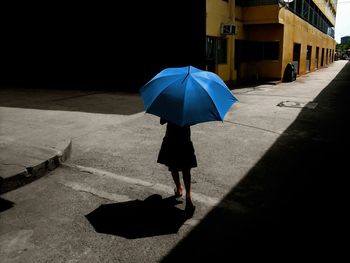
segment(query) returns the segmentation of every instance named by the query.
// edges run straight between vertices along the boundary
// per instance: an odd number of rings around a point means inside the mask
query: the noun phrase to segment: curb
[[[43,162],[31,167],[27,167],[21,172],[12,176],[5,178],[0,177],[0,194],[2,194],[16,189],[29,183],[33,182],[33,181],[42,177],[59,166],[69,158],[71,154],[72,148],[72,140],[70,140],[68,144],[61,153],[59,150],[57,154]]]

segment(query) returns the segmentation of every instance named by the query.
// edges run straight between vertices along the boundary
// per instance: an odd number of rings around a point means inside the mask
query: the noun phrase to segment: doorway
[[[319,55],[319,47],[316,47],[315,62],[315,69],[318,69]]]
[[[301,44],[297,43],[294,43],[293,50],[293,64],[295,69],[295,73],[298,74],[299,74],[300,58],[301,48]]]
[[[325,66],[324,65],[324,48],[322,48],[321,57],[321,67]]]
[[[306,61],[306,70],[308,73],[311,69],[311,58],[312,50],[312,46],[307,45],[309,46],[307,46]]]

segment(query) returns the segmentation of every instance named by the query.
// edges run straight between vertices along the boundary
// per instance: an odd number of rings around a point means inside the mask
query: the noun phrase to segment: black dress
[[[165,134],[159,153],[157,162],[166,165],[169,169],[169,171],[178,171],[189,170],[192,168],[197,167],[197,160],[195,155],[195,151],[191,139],[191,133],[190,126],[186,126],[182,127],[176,125],[170,122],[167,122],[166,134]],[[167,121],[161,120],[161,124],[163,124]]]

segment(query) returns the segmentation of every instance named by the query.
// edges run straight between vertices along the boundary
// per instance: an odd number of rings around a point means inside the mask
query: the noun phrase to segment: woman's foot
[[[174,188],[174,194],[175,198],[181,197],[183,195],[182,190],[182,188]]]

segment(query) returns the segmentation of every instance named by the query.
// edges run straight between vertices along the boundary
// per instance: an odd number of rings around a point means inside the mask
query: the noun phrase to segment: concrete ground
[[[0,211],[0,256],[6,262],[174,262],[186,259],[196,262],[213,259],[217,262],[230,262],[242,257],[247,259],[259,255],[261,259],[313,258],[340,257],[344,244],[340,241],[344,231],[343,179],[346,160],[342,152],[349,144],[345,125],[349,111],[348,105],[350,76],[350,64],[345,61],[337,61],[330,66],[300,77],[295,82],[234,89],[233,93],[239,100],[226,115],[225,121],[199,124],[192,127],[192,137],[199,165],[193,171],[193,198],[197,207],[194,217],[188,221],[183,218],[183,198],[178,201],[172,199],[173,183],[166,168],[155,163],[165,128],[159,124],[159,118],[142,112],[142,99],[136,94],[71,90],[51,90],[2,87],[0,93],[1,138],[0,175],[3,179]]]

